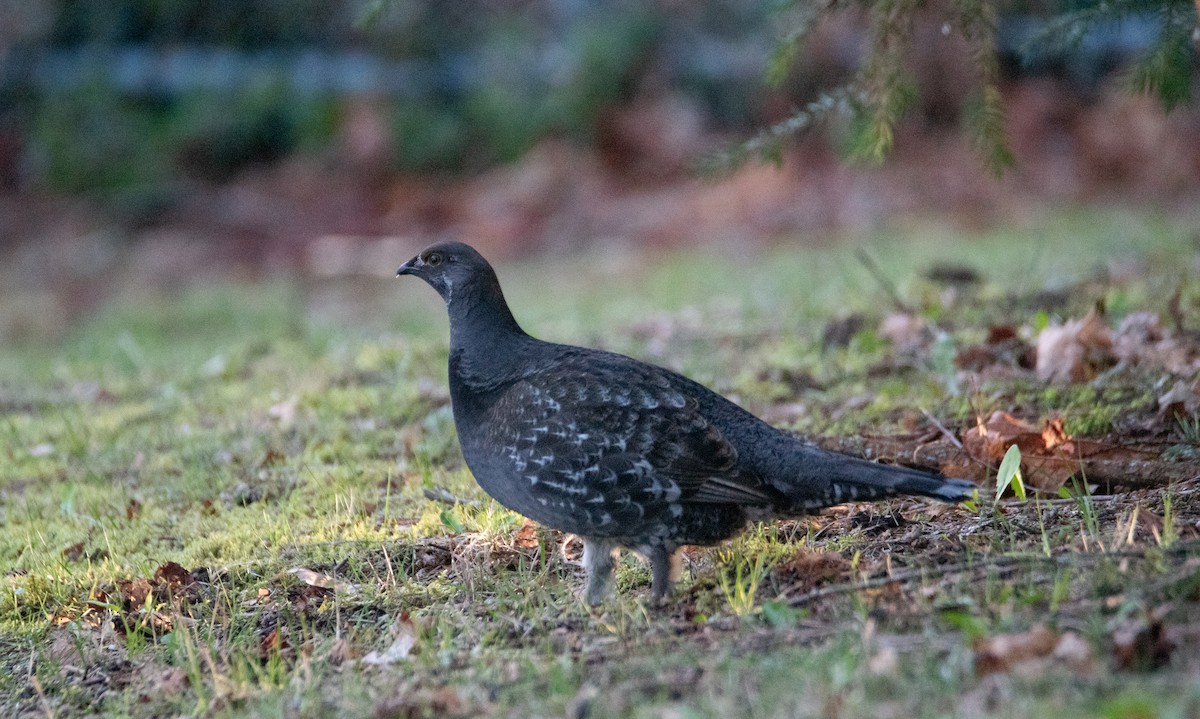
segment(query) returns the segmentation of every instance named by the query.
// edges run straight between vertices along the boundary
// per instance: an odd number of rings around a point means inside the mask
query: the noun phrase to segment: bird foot
[[[615,565],[618,553],[618,547],[612,543],[602,540],[583,538],[584,547],[583,556],[583,563],[587,576],[583,597],[585,604],[595,606],[603,602],[611,589]]]

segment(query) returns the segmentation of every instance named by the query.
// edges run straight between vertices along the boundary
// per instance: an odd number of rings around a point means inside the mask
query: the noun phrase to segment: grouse
[[[884,465],[819,449],[767,424],[729,400],[675,372],[610,352],[541,341],[525,333],[511,314],[493,268],[474,248],[459,242],[435,244],[401,266],[396,275],[416,275],[432,286],[446,302],[450,323],[449,384],[453,414],[464,459],[479,485],[504,506],[541,524],[582,537],[586,575],[585,602],[596,605],[608,593],[618,549],[633,549],[651,562],[653,599],[662,600],[679,574],[679,549],[685,545],[713,545],[736,535],[749,521],[802,515],[845,502],[914,494],[954,503],[973,497],[974,484],[902,467]]]

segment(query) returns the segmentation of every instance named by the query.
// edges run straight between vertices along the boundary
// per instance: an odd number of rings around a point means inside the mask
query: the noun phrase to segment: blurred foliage
[[[92,193],[112,200],[150,192],[181,176],[220,182],[248,164],[278,160],[302,148],[328,145],[336,127],[336,109],[331,100],[295,97],[276,84],[245,88],[228,94],[201,90],[178,98],[130,97],[103,83],[91,82],[69,93],[49,93],[39,101],[31,138],[39,151],[35,161],[48,188],[65,193]]]
[[[341,41],[354,27],[344,10],[348,3],[323,0],[206,0],[200,3],[189,0],[58,0],[50,40],[57,45],[188,42],[209,43],[245,48],[255,48],[265,46],[323,45]]]
[[[516,159],[548,134],[590,142],[604,113],[628,99],[663,31],[664,19],[656,9],[621,3],[599,5],[567,16],[554,45],[564,51],[547,57],[543,15],[456,1],[376,4],[221,0],[200,5],[173,0],[61,0],[49,26],[47,41],[52,47],[97,49],[124,46],[170,47],[171,43],[207,44],[271,53],[337,44],[341,53],[363,44],[375,55],[405,58],[432,78],[430,87],[406,89],[391,109],[392,169],[400,171],[471,171]],[[178,94],[153,89],[130,91],[97,71],[81,84],[59,88],[21,88],[34,181],[56,192],[91,194],[106,199],[161,193],[166,182],[184,179],[225,181],[246,165],[276,160],[295,152],[317,153],[333,144],[338,130],[340,97],[329,91],[313,95],[293,88],[281,70],[236,89],[205,88]]]
[[[780,11],[788,30],[778,45],[766,74],[768,81],[779,85],[790,75],[807,40],[821,21],[838,12],[853,12],[865,18],[870,40],[856,77],[837,88],[826,90],[821,98],[709,162],[713,167],[734,167],[754,155],[769,160],[776,159],[783,142],[827,116],[838,112],[851,117],[847,151],[850,158],[881,162],[893,146],[895,126],[917,102],[918,85],[908,59],[916,25],[922,15],[934,12],[943,19],[942,34],[956,33],[967,43],[979,87],[964,113],[981,158],[997,175],[1014,162],[1004,137],[1004,114],[1000,90],[996,42],[998,4],[988,0],[954,0],[936,8],[926,0],[851,0],[818,4],[805,0],[785,0]],[[1133,18],[1151,18],[1157,29],[1155,40],[1124,77],[1125,83],[1140,91],[1158,94],[1167,111],[1190,100],[1195,64],[1194,38],[1199,29],[1195,0],[1062,0],[1023,8],[1039,17],[1040,29],[1017,48],[1022,63],[1075,50],[1092,34]]]
[[[547,135],[590,144],[615,109],[648,95],[682,91],[702,105],[710,124],[749,133],[785,101],[796,111],[709,162],[715,168],[731,168],[751,157],[775,159],[793,136],[834,115],[846,118],[841,144],[849,157],[878,163],[891,151],[897,125],[924,102],[922,77],[909,63],[917,24],[943,21],[943,34],[960,36],[969,48],[978,87],[954,116],[968,127],[984,162],[998,172],[1013,161],[1004,140],[1004,107],[999,85],[997,4],[988,0],[843,0],[827,3],[787,0],[759,4],[714,0],[682,6],[615,0],[592,2],[481,3],[476,0],[210,0],[34,0],[46,18],[36,33],[26,28],[0,77],[0,130],[23,136],[22,169],[0,167],[0,175],[53,190],[111,198],[157,192],[174,181],[225,181],[249,164],[276,160],[294,153],[328,153],[337,141],[343,93],[380,92],[390,100],[390,170],[470,172],[516,159]],[[1008,12],[1039,13],[1037,29],[1022,42],[1021,57],[1031,65],[1094,40],[1094,32],[1131,17],[1154,24],[1153,42],[1123,77],[1128,87],[1159,95],[1168,109],[1190,101],[1194,70],[1194,0],[1061,0],[1004,7]],[[86,78],[34,82],[35,58],[86,49],[74,62],[125,64],[109,49],[128,48],[229,48],[270,65],[266,77],[247,79],[226,68],[178,67],[147,53],[136,73],[203,73],[220,81],[183,90],[123,86],[115,77],[130,67],[85,72]],[[310,62],[352,54],[395,60],[419,79],[393,87],[358,90],[300,89],[287,60],[316,50],[328,52]],[[804,63],[815,27],[835,14],[849,15],[867,33],[845,69],[813,68]],[[765,66],[771,90],[752,82],[770,48],[771,22],[783,32]]]

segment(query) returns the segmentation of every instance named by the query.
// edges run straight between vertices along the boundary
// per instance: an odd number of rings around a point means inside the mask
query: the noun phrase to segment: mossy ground
[[[425,285],[381,278],[199,287],[165,297],[128,289],[59,344],[8,347],[0,351],[0,707],[6,715],[435,716],[1113,716],[1194,716],[1200,713],[1200,494],[1194,482],[1104,497],[996,505],[984,499],[976,510],[905,501],[840,508],[820,517],[756,528],[726,547],[694,551],[669,607],[646,606],[648,571],[631,557],[619,569],[617,597],[592,611],[578,601],[577,545],[527,524],[483,495],[461,463],[446,402],[444,311]],[[1114,322],[1135,309],[1164,313],[1176,287],[1191,321],[1200,295],[1194,229],[1149,214],[1115,211],[1057,216],[968,237],[928,224],[855,237],[820,249],[788,242],[770,251],[586,256],[499,267],[516,315],[537,336],[613,349],[679,369],[797,431],[818,437],[909,432],[929,416],[958,429],[995,410],[1063,416],[1069,433],[1096,437],[1114,433],[1125,415],[1151,413],[1165,377],[1131,369],[1090,385],[1044,385],[1026,374],[966,383],[937,349],[905,357],[875,330],[891,302],[852,251],[865,246],[913,309],[945,332],[950,351],[979,341],[992,324],[1033,331],[1041,321],[1080,316],[1103,299]],[[1048,660],[1033,671],[980,672],[977,642],[1040,624],[1081,635],[1090,649],[1089,668]],[[1166,627],[1175,649],[1151,671],[1132,671],[1115,653],[1114,632],[1137,623]],[[954,290],[921,278],[934,262],[967,265],[982,274],[983,283]],[[844,347],[823,347],[822,334],[831,321],[854,313],[865,319]],[[378,666],[361,660],[406,637],[407,656]],[[1181,447],[1197,442],[1182,426],[1163,430]],[[188,580],[161,571],[172,561],[190,572]]]

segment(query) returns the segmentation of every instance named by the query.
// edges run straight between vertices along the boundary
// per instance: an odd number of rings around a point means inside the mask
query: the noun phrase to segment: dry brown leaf
[[[295,576],[306,584],[311,586],[329,589],[334,589],[337,583],[333,577],[302,567],[295,567],[287,570],[287,573]]]
[[[1143,311],[1129,313],[1122,321],[1113,336],[1113,346],[1115,354],[1119,359],[1127,361],[1137,361],[1148,347],[1164,339],[1165,334],[1157,314]]]
[[[1160,618],[1152,617],[1147,620],[1140,620],[1127,623],[1117,628],[1112,635],[1114,655],[1118,669],[1133,671],[1153,671],[1166,665],[1170,660],[1175,648],[1175,643],[1168,635],[1165,624]]]
[[[849,345],[854,336],[862,330],[866,322],[866,316],[860,313],[854,313],[847,316],[831,320],[825,326],[822,336],[822,348],[826,350],[837,347],[845,347]]]
[[[356,585],[345,582],[340,582],[330,575],[302,567],[295,567],[290,569],[286,573],[295,576],[307,585],[322,589],[339,591],[347,594],[354,595],[358,593],[359,589]]]
[[[787,588],[788,593],[798,595],[811,591],[819,586],[840,580],[849,575],[852,565],[838,553],[806,550],[797,553],[789,559],[780,563],[772,570],[772,574],[777,583]]]
[[[371,651],[360,660],[363,664],[374,665],[390,665],[400,661],[406,660],[416,645],[417,639],[416,627],[406,611],[396,618],[391,631],[392,639],[391,644],[383,652]]]
[[[1061,635],[1051,655],[1054,659],[1064,664],[1076,674],[1091,674],[1094,670],[1091,645],[1078,634],[1068,631]]]
[[[962,440],[963,448],[971,457],[985,464],[994,464],[1001,460],[1010,446],[1016,445],[1021,452],[1023,478],[1029,486],[1048,491],[1055,491],[1065,483],[1068,478],[1080,470],[1079,449],[1071,436],[1065,432],[1061,418],[1051,417],[1041,429],[1001,410],[993,413],[986,423],[978,422],[976,427],[964,432]]]
[[[518,548],[530,550],[537,550],[540,546],[540,542],[537,531],[537,525],[529,519],[525,519],[521,527],[516,533],[514,537],[514,545]]]
[[[978,372],[998,363],[1000,359],[998,353],[983,345],[971,345],[957,352],[954,358],[954,365],[957,369]]]
[[[985,342],[988,344],[997,344],[1016,339],[1018,338],[1016,327],[1012,325],[991,325],[988,329],[988,334]]]
[[[976,427],[964,432],[962,440],[964,448],[972,457],[986,463],[996,462],[1002,459],[1008,447],[1014,444],[1018,445],[1024,454],[1044,447],[1040,431],[1031,424],[1002,411],[996,411],[984,422],[977,420]]]
[[[474,715],[478,712],[466,712],[462,701],[454,689],[447,687],[434,690],[426,689],[414,691],[405,691],[383,700],[375,706],[372,716],[376,719],[417,719],[421,717],[454,717]]]
[[[956,369],[980,373],[1009,374],[1019,369],[1023,370],[1032,369],[1034,362],[1034,348],[1019,337],[1015,327],[1007,325],[989,327],[987,338],[983,344],[970,345],[960,350],[953,359]]]
[[[153,590],[150,581],[143,577],[130,580],[117,580],[117,587],[123,599],[125,611],[136,611],[144,607]]]
[[[66,548],[62,551],[62,556],[69,561],[77,561],[83,558],[85,545],[84,542],[78,542]]]
[[[1113,335],[1114,353],[1123,362],[1163,370],[1175,375],[1192,376],[1200,369],[1200,346],[1195,335],[1179,331],[1174,336],[1162,327],[1159,316],[1151,312],[1133,312],[1125,317]]]
[[[997,672],[1017,672],[1027,674],[1040,673],[1052,663],[1064,664],[1077,673],[1089,673],[1092,669],[1091,651],[1089,645],[1079,636],[1069,632],[1060,635],[1039,623],[1026,632],[981,638],[975,642],[976,673],[981,676]]]
[[[917,316],[901,313],[897,313],[889,316],[882,321],[877,331],[880,336],[890,341],[900,352],[912,352],[918,350],[928,342],[930,337],[925,320]]]
[[[196,582],[190,572],[175,562],[169,561],[159,566],[153,577],[154,584],[158,586],[164,586],[173,591],[190,587]]]
[[[265,659],[275,655],[287,656],[291,654],[292,647],[286,635],[279,630],[279,628],[275,628],[262,637],[260,644],[260,654]]]
[[[1047,327],[1039,334],[1036,345],[1037,353],[1035,366],[1038,378],[1043,381],[1075,383],[1089,381],[1104,367],[1115,361],[1112,336],[1100,313],[1094,309],[1082,319],[1070,320],[1063,325]]]
[[[1200,413],[1200,394],[1197,390],[1197,385],[1190,386],[1182,380],[1177,380],[1168,392],[1158,397],[1159,415],[1158,419],[1162,422],[1171,422],[1179,418]]]

